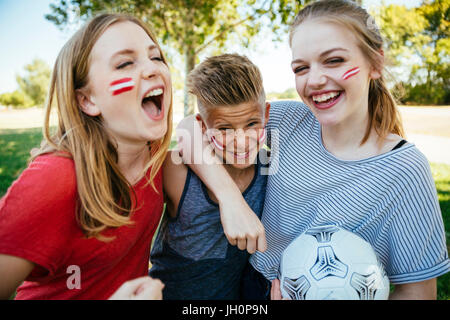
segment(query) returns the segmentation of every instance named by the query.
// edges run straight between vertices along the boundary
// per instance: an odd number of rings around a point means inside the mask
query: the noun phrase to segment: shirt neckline
[[[328,158],[335,162],[342,164],[346,164],[350,165],[371,162],[384,158],[411,148],[415,145],[407,141],[405,145],[400,148],[394,150],[390,150],[384,153],[378,155],[372,156],[366,158],[353,160],[347,160],[341,159],[337,157],[327,150],[323,144],[321,128],[320,122],[315,118],[316,134],[316,140],[322,153]]]

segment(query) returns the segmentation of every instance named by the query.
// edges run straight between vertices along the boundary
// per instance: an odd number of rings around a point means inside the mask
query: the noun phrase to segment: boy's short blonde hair
[[[247,57],[236,54],[225,54],[217,56],[209,57],[188,74],[187,84],[189,92],[197,97],[197,102],[200,114],[207,117],[209,109],[216,107],[231,106],[249,102],[258,102],[263,108],[265,101],[265,93],[261,74],[257,66],[252,63]]]

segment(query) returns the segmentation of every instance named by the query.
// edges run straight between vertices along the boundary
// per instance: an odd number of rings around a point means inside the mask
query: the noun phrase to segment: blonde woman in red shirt
[[[7,299],[17,290],[16,299],[54,299],[161,298],[162,283],[147,276],[151,240],[158,225],[163,209],[162,176],[161,167],[170,143],[172,122],[172,95],[169,68],[156,39],[146,25],[134,17],[116,14],[103,14],[94,18],[78,31],[61,50],[54,66],[46,109],[44,132],[45,143],[34,157],[28,167],[12,185],[0,202],[0,298]],[[57,110],[58,120],[56,131],[50,130],[49,118],[53,107]]]

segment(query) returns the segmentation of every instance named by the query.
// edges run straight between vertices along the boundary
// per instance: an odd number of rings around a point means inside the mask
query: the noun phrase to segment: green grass
[[[19,175],[26,166],[30,155],[30,150],[34,147],[38,147],[42,138],[42,133],[40,128],[35,128],[31,129],[0,129],[0,197],[4,195],[11,184]],[[450,165],[431,163],[431,169],[436,186],[446,232],[447,245],[450,245]],[[445,300],[450,300],[450,273],[438,278],[438,299]]]
[[[4,194],[13,181],[17,178],[23,169],[27,166],[27,162],[30,156],[30,150],[34,147],[39,147],[42,136],[42,128],[34,128],[32,129],[0,129],[0,197]]]
[[[438,197],[440,206],[442,213],[446,232],[447,248],[450,252],[450,184],[450,165],[443,164],[439,164],[431,163],[431,169],[438,193]],[[450,273],[448,273],[438,278],[438,299],[443,300],[450,300]]]

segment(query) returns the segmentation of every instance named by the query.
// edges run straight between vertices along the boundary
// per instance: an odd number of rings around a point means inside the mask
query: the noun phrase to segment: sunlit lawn
[[[38,147],[42,138],[42,133],[40,128],[34,128],[32,129],[0,129],[0,197],[4,195],[11,184],[26,166],[31,148]],[[441,209],[446,230],[447,244],[450,244],[450,165],[432,163],[431,166],[433,176],[435,180]],[[450,274],[446,274],[438,279],[438,299],[450,299]]]

